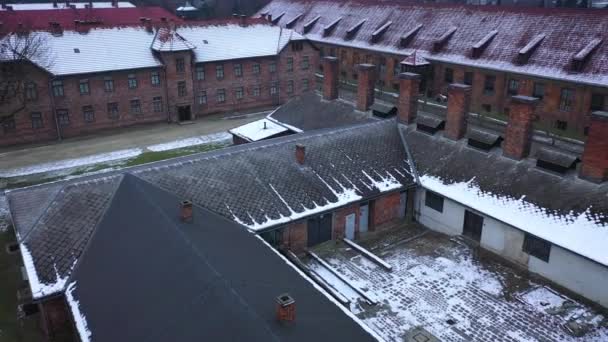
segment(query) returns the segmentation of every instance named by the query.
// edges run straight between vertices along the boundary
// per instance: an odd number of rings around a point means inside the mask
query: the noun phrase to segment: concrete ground
[[[161,144],[197,136],[202,136],[220,132],[224,132],[230,129],[256,120],[268,114],[270,110],[263,110],[250,113],[231,113],[208,116],[198,119],[192,123],[187,125],[161,123],[118,129],[87,136],[68,139],[58,142],[53,142],[43,145],[34,146],[30,145],[5,148],[0,148],[0,170],[21,169],[40,164],[44,164],[62,160],[78,158],[133,148],[143,148],[147,146]]]
[[[573,298],[526,272],[508,265],[495,256],[485,252],[463,238],[450,237],[428,230],[416,224],[402,224],[393,229],[372,235],[358,242],[394,267],[390,273],[343,243],[330,242],[317,247],[314,251],[352,284],[362,290],[368,296],[379,302],[375,306],[345,290],[345,283],[336,284],[336,279],[322,277],[351,301],[350,309],[371,328],[388,341],[580,341],[608,341],[608,320],[589,305]],[[319,268],[317,261],[310,259],[305,261],[312,269]]]

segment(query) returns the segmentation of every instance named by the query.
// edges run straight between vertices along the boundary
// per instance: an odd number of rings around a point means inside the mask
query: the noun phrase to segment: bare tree
[[[26,94],[28,85],[34,81],[31,71],[33,66],[39,68],[48,70],[52,63],[46,33],[34,32],[18,32],[8,34],[0,39],[0,109],[0,124],[17,113],[25,108],[27,98]],[[30,90],[28,91],[36,91],[36,89]]]

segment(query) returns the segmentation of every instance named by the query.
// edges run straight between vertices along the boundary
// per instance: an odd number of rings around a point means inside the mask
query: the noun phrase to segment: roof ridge
[[[18,233],[18,238],[20,243],[25,243],[25,240],[29,237],[31,233],[35,228],[38,224],[42,218],[47,213],[51,206],[54,202],[59,194],[68,186],[71,184],[67,183],[62,185],[52,197],[49,201],[49,202],[45,208],[38,217],[32,224],[31,226],[24,236],[22,238]]]

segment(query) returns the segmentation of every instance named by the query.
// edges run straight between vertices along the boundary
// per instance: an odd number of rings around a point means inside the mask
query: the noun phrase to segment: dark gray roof
[[[545,147],[546,148],[539,148],[536,152],[537,159],[538,159],[567,168],[569,168],[578,160],[577,156],[567,153],[563,152],[563,151]]]
[[[375,181],[392,178],[401,184],[401,189],[414,185],[406,159],[406,154],[394,119],[357,125],[339,129],[326,129],[247,144],[127,169],[132,173],[172,193],[182,199],[188,199],[225,217],[250,226],[261,225],[267,228],[283,224],[295,214],[303,216],[305,211],[320,207],[333,208],[345,204],[337,196],[350,191],[365,199],[379,195],[380,190],[363,172],[367,173]],[[112,196],[125,170],[12,191],[7,195],[19,242],[31,253],[33,266],[28,270],[35,272],[41,286],[52,284],[70,275],[74,263],[80,256],[94,229],[111,201]],[[295,161],[295,147],[298,143],[306,146],[306,159],[304,167]],[[47,293],[36,293],[37,298],[62,289],[47,287]]]
[[[91,341],[279,341],[373,341],[372,336],[313,286],[258,238],[235,223],[205,209],[195,206],[193,223],[183,223],[178,218],[180,198],[127,173],[122,180],[110,206],[97,228],[86,251],[77,265],[69,282],[75,282],[74,296],[91,332]],[[275,298],[286,291],[296,300],[296,324],[284,325],[275,320]]]
[[[474,178],[481,191],[497,195],[518,198],[525,196],[526,201],[547,209],[547,214],[575,216],[589,210],[589,216],[604,224],[608,224],[608,182],[600,185],[582,180],[574,175],[559,176],[542,170],[536,167],[532,159],[517,161],[502,156],[500,149],[489,153],[466,146],[465,140],[455,141],[445,138],[441,134],[431,135],[416,131],[411,126],[400,126],[415,163],[415,167],[419,175],[430,175],[440,178],[446,183],[467,182]]]
[[[312,91],[296,97],[280,107],[274,112],[269,117],[281,123],[306,131],[324,128],[333,128],[358,123],[372,121],[365,113],[356,111],[353,104],[340,100],[327,101],[322,99],[321,95]]]

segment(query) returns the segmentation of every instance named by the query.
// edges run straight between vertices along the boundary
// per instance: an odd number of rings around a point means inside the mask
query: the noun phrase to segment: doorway
[[[465,214],[463,228],[463,235],[475,241],[480,242],[482,233],[483,223],[483,217],[467,210],[465,210]]]
[[[308,220],[307,229],[308,227],[307,242],[308,248],[318,244],[326,241],[331,240],[332,234],[332,214],[326,214]]]
[[[184,106],[179,106],[177,107],[178,115],[178,119],[180,122],[184,121],[188,121],[192,120],[191,109],[192,108],[188,105]]]
[[[365,203],[360,206],[360,220],[359,229],[360,233],[364,233],[368,231],[369,229],[369,203]]]
[[[345,217],[345,237],[350,240],[354,240],[355,238],[355,225],[356,217],[355,213],[351,214],[350,214]]]

